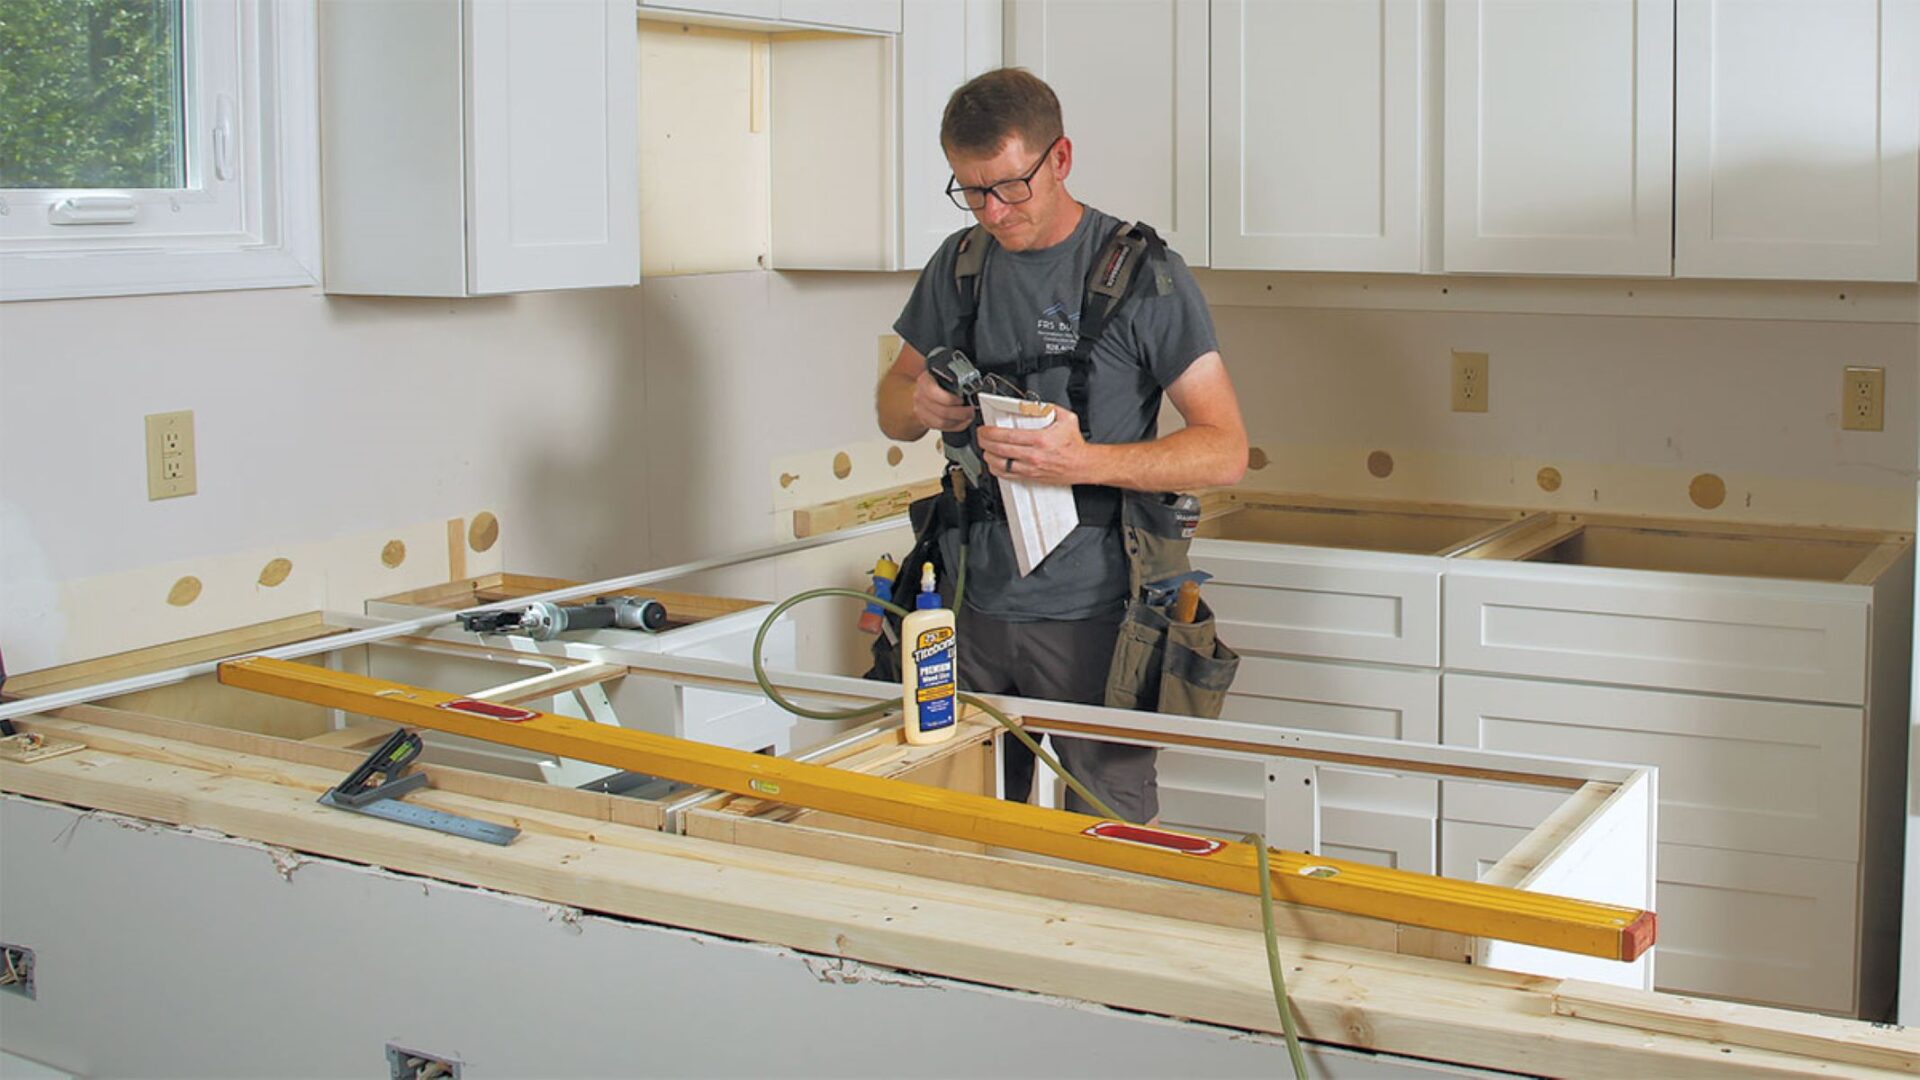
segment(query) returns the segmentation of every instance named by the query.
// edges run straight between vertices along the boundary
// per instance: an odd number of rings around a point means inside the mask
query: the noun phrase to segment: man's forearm
[[[889,372],[880,381],[876,395],[876,409],[880,428],[889,438],[904,442],[913,442],[923,437],[929,429],[917,421],[913,414],[915,379],[905,377],[895,372]]]
[[[1209,426],[1190,426],[1149,442],[1121,444],[1088,444],[1090,482],[1140,491],[1178,491],[1235,484],[1244,476],[1247,460],[1247,445],[1244,435]]]

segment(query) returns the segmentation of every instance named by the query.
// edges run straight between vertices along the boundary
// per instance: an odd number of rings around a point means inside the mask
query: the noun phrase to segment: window
[[[0,200],[0,300],[310,284],[317,280],[313,0],[4,0],[0,8]]]

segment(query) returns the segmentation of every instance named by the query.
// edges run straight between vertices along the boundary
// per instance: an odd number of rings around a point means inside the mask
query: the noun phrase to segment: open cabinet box
[[[1197,534],[1199,538],[1439,556],[1466,550],[1504,533],[1528,516],[1525,511],[1431,503],[1346,499],[1250,491],[1214,491],[1202,497],[1203,519]]]

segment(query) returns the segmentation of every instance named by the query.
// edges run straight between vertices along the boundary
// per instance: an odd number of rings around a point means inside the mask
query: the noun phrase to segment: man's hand
[[[1055,405],[1052,423],[1047,427],[1028,430],[982,426],[978,432],[978,442],[989,470],[995,476],[1026,482],[1065,484],[1094,482],[1090,469],[1094,449],[1082,439],[1078,416],[1066,407]]]
[[[914,381],[912,401],[912,415],[917,422],[930,430],[949,431],[965,430],[973,421],[975,409],[960,398],[946,390],[930,372],[923,369]]]

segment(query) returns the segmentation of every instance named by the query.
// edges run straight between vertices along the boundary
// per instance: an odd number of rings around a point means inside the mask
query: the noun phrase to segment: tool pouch
[[[1145,602],[1145,586],[1191,572],[1188,551],[1197,521],[1197,508],[1171,494],[1127,492],[1122,509],[1122,529],[1130,570],[1130,601],[1118,635],[1104,699],[1106,706],[1217,719],[1240,662],[1237,653],[1217,638],[1215,617],[1203,599],[1192,623],[1174,623],[1165,607]]]
[[[1120,628],[1103,704],[1113,707],[1217,719],[1238,668],[1239,655],[1217,637],[1215,617],[1203,599],[1193,623],[1174,623],[1165,609],[1132,600]]]
[[[947,530],[962,527],[959,501],[944,486],[941,492],[910,503],[908,514],[915,538],[915,545],[899,563],[891,594],[896,604],[910,609],[919,589],[923,565],[932,562],[944,601],[950,607],[952,602],[952,582],[941,555],[941,538]],[[871,648],[873,663],[864,678],[898,684],[902,679],[899,640],[902,617],[891,612],[882,612],[888,629],[877,635]]]
[[[1147,584],[1172,578],[1191,571],[1188,551],[1197,521],[1197,508],[1188,512],[1179,506],[1179,496],[1169,493],[1148,493],[1125,491],[1121,507],[1121,528],[1129,569],[1129,597],[1140,598]]]

